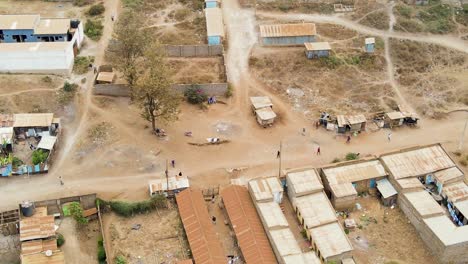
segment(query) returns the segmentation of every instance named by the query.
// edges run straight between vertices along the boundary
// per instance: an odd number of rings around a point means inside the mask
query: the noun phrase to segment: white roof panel
[[[56,141],[57,139],[57,137],[53,136],[42,136],[42,137],[37,147],[38,149],[42,149],[49,150],[49,151],[53,149]]]

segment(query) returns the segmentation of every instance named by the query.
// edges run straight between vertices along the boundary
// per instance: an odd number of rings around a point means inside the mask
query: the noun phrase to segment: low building
[[[153,180],[150,180],[148,184],[149,188],[149,192],[150,196],[156,195],[157,194],[161,194],[167,197],[172,197],[176,194],[188,188],[189,188],[189,179],[185,176],[173,176],[175,177],[161,178]]]
[[[452,168],[445,169],[434,173],[434,181],[437,187],[438,193],[439,194],[441,194],[443,189],[445,185],[448,185],[459,182],[464,180],[464,175],[462,171],[459,168],[455,167],[450,167]]]
[[[280,24],[264,25],[260,25],[260,43],[265,46],[294,46],[303,45],[307,42],[315,42],[316,32],[316,28],[315,24],[311,23],[301,23],[297,24]]]
[[[372,192],[376,191],[376,181],[387,177],[387,172],[379,160],[358,160],[360,161],[355,161],[343,163],[337,165],[335,164],[322,168],[321,173],[322,178],[326,191],[330,195],[333,206],[336,210],[353,209],[358,193],[365,192]]]
[[[269,177],[267,178],[260,178],[249,181],[248,185],[249,191],[255,202],[269,202],[273,201],[277,203],[281,203],[283,198],[283,188],[277,177]]]
[[[219,0],[205,0],[205,8],[220,8],[221,6],[221,1]]]
[[[256,202],[255,205],[264,227],[267,231],[270,230],[274,230],[278,229],[289,228],[289,225],[286,218],[283,213],[280,207],[277,203],[273,202]]]
[[[366,38],[365,41],[365,51],[368,53],[374,53],[375,49],[375,38]]]
[[[110,84],[114,82],[116,78],[116,77],[115,73],[111,72],[99,72],[96,78],[95,83],[98,84]]]
[[[385,179],[378,180],[377,183],[377,188],[378,194],[381,199],[384,206],[391,206],[397,203],[397,194],[398,194],[396,190],[386,177]]]
[[[264,127],[271,126],[274,122],[276,118],[276,114],[275,113],[272,109],[273,105],[269,97],[263,96],[265,97],[250,97],[250,98],[252,105],[252,109],[256,117],[258,123]]]
[[[207,37],[208,45],[218,45],[222,44],[222,42],[225,36],[222,12],[220,8],[206,8],[205,11],[206,22],[207,32]]]
[[[226,263],[226,254],[219,240],[208,212],[202,192],[196,189],[189,188],[176,195],[176,201],[178,206],[179,212],[189,244],[191,250],[191,254],[195,263],[217,264],[218,263]]]
[[[252,264],[256,263],[260,264],[277,263],[275,256],[271,247],[267,236],[262,225],[262,222],[257,213],[254,205],[246,187],[236,185],[232,185],[221,191],[221,195],[224,206],[226,210],[230,225],[235,234],[237,242],[241,251],[242,257],[247,264]]]
[[[299,197],[305,195],[312,194],[323,191],[323,185],[321,180],[316,170],[314,169],[305,169],[303,170],[291,171],[286,173],[286,183],[288,196],[291,198],[295,197]]]
[[[410,125],[416,125],[419,119],[417,115],[405,112],[396,111],[394,112],[385,113],[384,118],[384,127],[389,128],[391,128],[401,126],[405,124]]]
[[[337,221],[331,223],[313,228],[310,229],[310,233],[312,238],[312,247],[321,261],[325,263],[332,261],[337,261],[348,258],[352,257],[352,252],[353,248],[348,238],[339,223]]]
[[[19,135],[25,133],[29,134],[31,133],[35,134],[29,136],[42,136],[45,131],[47,135],[54,136],[59,132],[60,128],[60,118],[55,118],[53,113],[23,113],[21,114],[14,114],[14,118],[13,127],[15,135]]]
[[[359,115],[338,115],[337,118],[337,132],[339,133],[354,132],[358,132],[365,131],[366,123],[367,121],[365,116],[361,114]]]
[[[305,43],[304,43],[306,51],[305,52],[307,58],[310,59],[326,57],[329,57],[331,49],[330,43],[326,42],[315,42],[311,43],[307,42]]]

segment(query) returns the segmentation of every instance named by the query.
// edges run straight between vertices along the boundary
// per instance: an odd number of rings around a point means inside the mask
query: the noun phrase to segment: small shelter
[[[219,0],[205,0],[205,8],[220,8],[221,6],[221,1]]]
[[[331,47],[329,43],[327,42],[315,42],[311,43],[307,41],[304,45],[306,49],[305,53],[307,58],[310,59],[325,57],[327,57],[330,55]]]
[[[185,176],[173,176],[175,177],[161,178],[153,180],[150,180],[148,184],[149,188],[149,192],[150,196],[158,194],[162,194],[167,197],[172,197],[176,194],[188,188],[189,188],[189,179]]]
[[[316,31],[316,27],[314,23],[301,23],[297,24],[280,24],[264,25],[260,25],[260,32],[261,44],[267,46],[286,46],[303,45],[307,42],[315,42]]]
[[[385,179],[378,180],[377,183],[377,187],[378,193],[382,200],[384,206],[391,206],[397,202],[397,192],[393,186],[386,177]]]
[[[375,49],[375,38],[371,37],[373,38],[366,38],[365,41],[365,51],[368,53],[374,53]]]
[[[265,96],[260,96],[256,97],[250,97],[250,99],[252,106],[253,111],[264,108],[268,107],[272,108],[273,106],[273,104],[269,97]]]
[[[115,73],[111,72],[99,72],[99,73],[96,79],[96,84],[110,84],[114,82],[116,77]]]
[[[274,122],[276,118],[276,114],[275,113],[272,109],[273,105],[269,97],[263,96],[259,96],[261,97],[250,97],[250,100],[252,105],[252,109],[254,113],[256,116],[257,122],[264,127],[271,126]]]
[[[352,132],[360,132],[365,130],[366,124],[366,118],[364,115],[360,114],[361,115],[338,115],[337,118],[338,133],[346,133],[347,131]]]
[[[47,150],[48,151],[52,151],[56,143],[57,139],[57,137],[53,136],[45,135],[47,136],[42,136],[40,141],[37,147],[39,149]]]
[[[417,123],[419,118],[414,114],[408,113],[406,112],[397,111],[393,112],[385,113],[384,118],[384,127],[389,128],[401,126],[405,124],[412,125],[418,124]]]
[[[216,7],[214,8],[206,8],[205,11],[206,22],[207,32],[207,37],[208,45],[218,45],[222,44],[222,42],[225,36],[224,29],[223,18],[221,9]]]

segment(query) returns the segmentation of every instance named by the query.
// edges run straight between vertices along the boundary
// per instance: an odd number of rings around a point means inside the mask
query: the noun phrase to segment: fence
[[[228,88],[228,83],[209,83],[207,84],[176,84],[172,85],[172,89],[179,93],[183,94],[188,88],[192,87],[196,87],[202,90],[209,96],[224,96]],[[130,90],[127,85],[119,84],[99,84],[95,85],[93,93],[96,95],[114,96],[129,97],[130,95]]]
[[[93,94],[98,95],[114,96],[119,97],[129,97],[130,95],[130,90],[127,85],[123,84],[95,84],[94,87]]]
[[[219,56],[223,56],[223,45],[166,45],[165,50],[168,57],[202,57]]]

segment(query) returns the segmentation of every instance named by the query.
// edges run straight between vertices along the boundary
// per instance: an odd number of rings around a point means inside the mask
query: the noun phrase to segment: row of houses
[[[74,20],[62,18],[41,18],[40,15],[0,15],[0,72],[17,73],[44,73],[67,74],[71,73],[73,66],[74,59],[82,45],[84,39],[83,24],[78,20]]]

